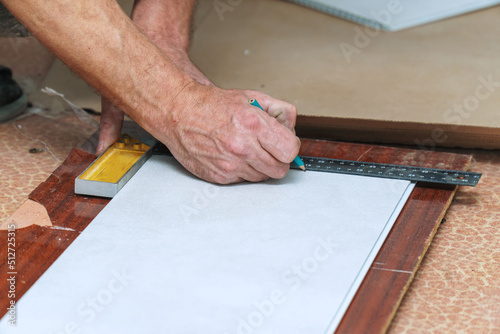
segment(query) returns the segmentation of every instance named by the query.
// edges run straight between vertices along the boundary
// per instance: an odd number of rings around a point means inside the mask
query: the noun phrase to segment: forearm
[[[193,80],[183,72],[136,27],[114,0],[73,0],[69,1],[59,0],[2,0],[8,9],[41,41],[73,70],[125,112],[140,122],[143,118],[139,111],[144,114],[156,109],[169,110],[171,106],[158,106],[157,101],[173,101],[180,90]]]
[[[147,36],[181,69],[198,82],[205,85],[212,85],[211,81],[191,62],[188,55],[190,40],[191,18],[194,4],[194,0],[136,0],[132,14],[132,20],[143,33]]]
[[[190,23],[194,4],[194,0],[136,0],[132,14],[132,19],[137,26],[154,42],[161,48],[175,48],[187,53],[189,48]]]

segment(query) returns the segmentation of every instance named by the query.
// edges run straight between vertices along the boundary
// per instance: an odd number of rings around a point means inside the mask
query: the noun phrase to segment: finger
[[[102,154],[108,147],[118,140],[121,134],[121,130],[123,122],[124,115],[122,111],[115,107],[110,101],[103,97],[101,102],[102,110],[99,131],[99,139],[97,148],[96,153],[98,155]]]
[[[228,171],[228,168],[222,167],[207,171],[207,170],[197,173],[196,170],[193,173],[203,179],[219,184],[230,184],[239,183],[244,181],[255,182],[260,182],[269,179],[269,176],[258,171],[243,161],[239,162],[238,170],[232,171]],[[235,163],[234,159],[231,163]]]
[[[261,147],[257,150],[255,150],[255,155],[248,158],[247,159],[248,164],[254,169],[262,175],[264,175],[268,178],[279,179],[283,178],[287,173],[291,164],[282,162],[276,159],[267,151]]]
[[[226,149],[234,158],[229,159],[223,166],[226,173],[236,175],[248,181],[257,182],[268,179],[269,177],[277,179],[284,177],[289,169],[289,164],[279,161],[266,150],[261,145],[255,138],[248,140],[248,137],[242,137],[234,136],[226,140]],[[258,116],[254,116],[246,118],[258,118]],[[264,114],[264,116],[269,118],[269,116]]]
[[[258,182],[266,180],[270,178],[277,179],[283,178],[287,173],[290,167],[290,164],[279,161],[263,148],[261,146],[257,141],[253,148],[249,150],[247,155],[241,158],[242,163],[241,164],[242,168],[238,171],[238,175],[243,179],[252,182]]]
[[[249,163],[246,158],[235,157],[230,160],[221,163],[216,170],[218,171],[218,178],[217,183],[228,184],[236,183],[244,181],[255,182],[260,182],[269,179],[269,175],[268,175],[257,170]],[[262,148],[259,149],[263,152]]]
[[[294,133],[281,124],[275,119],[259,108],[251,107],[253,111],[244,113],[243,116],[236,119],[237,127],[244,132],[251,132],[259,145],[279,162],[284,163],[291,163],[298,153],[300,148],[300,140]],[[237,141],[237,136],[223,141],[228,144],[229,151],[239,156],[250,156],[251,152],[258,151],[258,147],[253,147],[246,142],[245,143]]]
[[[263,127],[257,136],[260,144],[264,150],[265,150],[277,160],[283,163],[291,163],[298,154],[300,147],[300,139],[291,131],[278,122],[277,120],[268,116],[269,117],[267,126]]]
[[[252,98],[257,99],[257,100],[264,110],[269,115],[274,118],[280,123],[294,133],[296,131],[294,129],[296,124],[297,110],[295,106],[285,101],[273,98],[270,96],[261,92],[255,91],[245,91],[246,94]]]
[[[270,178],[270,176],[255,169],[252,165],[248,164],[247,164],[240,173],[240,174],[239,178],[250,182],[259,182],[264,181]]]

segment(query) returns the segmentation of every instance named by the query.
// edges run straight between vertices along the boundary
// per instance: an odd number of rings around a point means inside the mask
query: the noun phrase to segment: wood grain
[[[336,333],[373,333],[384,332],[388,327],[423,257],[456,190],[456,187],[431,185],[418,183],[410,197],[356,295]],[[74,178],[79,175],[96,157],[80,150],[73,150],[65,161],[46,181],[33,191],[29,198],[44,205],[52,221],[53,227],[33,226],[16,231],[16,269],[18,273],[15,299],[18,300],[85,228],[110,200],[105,199],[74,195]],[[466,170],[472,156],[430,151],[424,151],[359,144],[303,139],[300,154],[305,155],[384,163],[388,163],[461,170]],[[0,316],[4,315],[9,302],[7,295],[8,288],[6,264],[2,264],[0,276]],[[0,258],[7,259],[7,250],[4,246],[0,251]],[[7,231],[1,231],[0,240],[7,240]]]
[[[500,149],[500,128],[482,126],[415,122],[351,118],[310,116],[298,115],[295,129],[298,136],[319,138],[327,140],[337,140],[372,143],[416,145],[421,149],[433,150],[437,147],[452,147],[496,149]]]
[[[72,150],[61,166],[54,171],[50,177],[30,194],[29,198],[45,206],[53,226],[42,226],[34,225],[24,228],[15,231],[15,243],[16,263],[14,272],[17,272],[15,295],[15,300],[19,300],[22,296],[78,236],[103,208],[110,201],[106,199],[78,196],[74,194],[74,179],[97,157],[93,155],[80,150]],[[6,246],[0,249],[0,256],[2,264],[0,268],[0,301],[1,317],[5,314],[10,301],[8,297],[9,286],[6,280],[12,270],[8,270],[7,262],[2,259],[7,259],[7,231],[0,231],[1,244]]]

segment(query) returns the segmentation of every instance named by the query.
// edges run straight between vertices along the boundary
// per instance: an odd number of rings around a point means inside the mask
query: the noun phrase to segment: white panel
[[[5,333],[224,333],[309,334],[332,332],[337,325],[412,189],[413,185],[406,181],[291,170],[284,180],[273,180],[263,183],[216,186],[197,179],[185,171],[173,158],[155,156],[150,159],[27,293],[17,305],[18,316],[16,328],[9,327],[4,316],[0,325],[0,332]]]
[[[354,21],[371,26],[380,27],[384,29],[394,31],[424,24],[438,20],[462,14],[499,4],[500,0],[421,0],[417,1],[413,0],[373,0],[369,1],[365,0],[288,0],[308,6]]]

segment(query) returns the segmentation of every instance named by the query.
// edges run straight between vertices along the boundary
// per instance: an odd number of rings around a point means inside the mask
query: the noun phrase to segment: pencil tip
[[[298,167],[300,168],[300,169],[304,171],[306,171],[306,169],[304,165]]]

